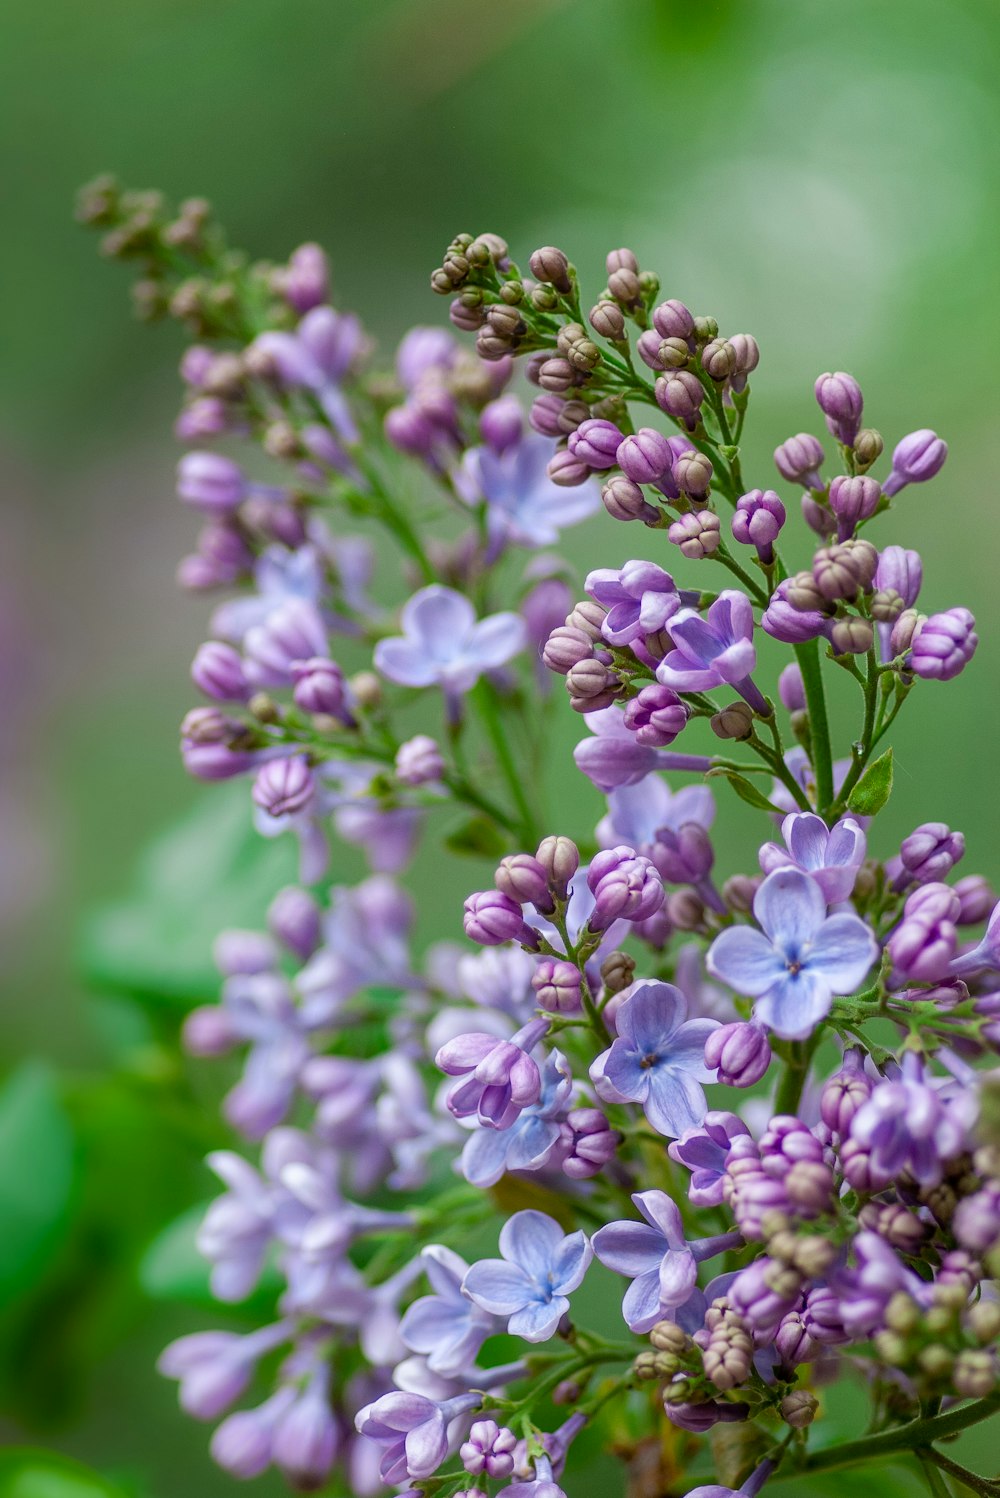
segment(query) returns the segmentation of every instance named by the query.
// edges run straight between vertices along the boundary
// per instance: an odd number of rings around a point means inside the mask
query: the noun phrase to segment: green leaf
[[[125,1498],[123,1491],[92,1470],[70,1459],[49,1451],[31,1448],[10,1448],[0,1454],[0,1498]]]
[[[293,835],[267,840],[254,831],[246,785],[234,784],[210,787],[190,815],[151,845],[141,863],[134,897],[93,913],[82,929],[80,959],[88,980],[98,986],[185,1007],[211,997],[219,986],[210,951],[218,931],[228,926],[262,926],[269,902],[280,887],[296,879],[297,845]]]
[[[746,778],[735,772],[723,769],[708,772],[709,776],[716,774],[724,775],[738,796],[746,803],[756,808],[770,812],[780,812],[780,808],[776,807],[773,803]]]
[[[75,1154],[72,1127],[63,1109],[52,1073],[43,1063],[28,1062],[11,1075],[0,1095],[0,1303],[41,1279],[60,1240],[71,1211],[75,1179]]]
[[[498,857],[506,851],[507,843],[493,822],[484,816],[476,815],[463,822],[449,833],[444,840],[445,847],[454,852],[476,856]]]
[[[868,767],[848,798],[848,811],[864,816],[874,816],[884,808],[892,791],[893,779],[893,752],[890,747]]]

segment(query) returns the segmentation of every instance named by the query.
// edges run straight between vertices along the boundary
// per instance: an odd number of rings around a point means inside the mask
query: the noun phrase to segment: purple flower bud
[[[911,646],[908,668],[923,679],[949,680],[960,674],[971,659],[978,645],[974,615],[965,607],[955,607],[944,612],[930,616],[917,632]]]
[[[198,648],[191,667],[191,677],[196,687],[207,696],[219,701],[246,702],[251,694],[252,690],[244,672],[242,660],[238,652],[230,645],[211,640]]]
[[[791,580],[785,580],[778,586],[762,616],[761,623],[765,631],[779,641],[792,644],[802,643],[825,634],[829,626],[828,616],[817,610],[798,610],[787,600]]]
[[[989,1251],[1000,1237],[1000,1183],[991,1181],[978,1191],[962,1200],[956,1208],[952,1224],[956,1238],[969,1251],[979,1254]]]
[[[234,461],[217,453],[196,451],[186,454],[177,466],[177,495],[185,502],[210,515],[227,515],[236,509],[245,497],[247,486],[242,470]]]
[[[569,625],[561,625],[552,631],[542,651],[542,660],[549,670],[565,676],[573,668],[594,655],[594,643],[590,636],[582,630]]]
[[[297,886],[288,886],[281,890],[272,901],[267,914],[268,926],[274,937],[303,962],[308,960],[320,944],[320,912],[315,900],[307,891]]]
[[[882,491],[878,481],[868,476],[849,476],[838,475],[831,482],[829,492],[829,504],[838,522],[838,539],[843,541],[853,536],[858,524],[874,515],[879,503]]]
[[[761,560],[769,564],[773,559],[773,544],[786,520],[786,509],[775,491],[754,489],[739,498],[732,522],[732,530],[735,540],[742,544],[755,546]]]
[[[310,803],[315,791],[315,780],[305,755],[293,755],[286,758],[269,761],[259,770],[252,789],[252,799],[264,812],[273,817],[291,815],[304,809]]]
[[[892,626],[890,634],[890,654],[893,658],[905,655],[909,650],[918,632],[926,621],[926,616],[919,614],[916,609],[911,608],[903,611]]]
[[[787,481],[801,484],[804,488],[820,490],[823,486],[819,471],[820,466],[824,460],[823,448],[817,438],[807,433],[800,433],[781,444],[774,452],[774,461],[779,472]]]
[[[911,881],[922,884],[944,879],[958,861],[965,855],[965,839],[961,833],[953,833],[944,823],[927,823],[920,826],[903,841],[900,851],[903,885]]]
[[[611,1127],[605,1115],[596,1108],[578,1108],[570,1111],[561,1125],[559,1147],[562,1154],[562,1171],[572,1179],[587,1179],[599,1175],[613,1157],[622,1141],[622,1135]]]
[[[719,1083],[740,1088],[752,1086],[764,1076],[770,1064],[772,1053],[766,1033],[761,1027],[751,1022],[737,1021],[722,1026],[710,1034],[705,1044],[705,1063],[709,1070],[717,1070]]]
[[[419,734],[400,745],[395,758],[395,769],[397,778],[402,784],[415,787],[439,782],[445,772],[445,763],[438,744],[427,735]]]
[[[824,541],[830,538],[836,531],[836,521],[831,511],[825,503],[821,503],[810,493],[802,495],[800,508],[805,523]]]
[[[198,441],[221,435],[228,430],[230,423],[230,411],[225,401],[213,396],[203,396],[187,404],[178,416],[174,426],[174,435],[182,442]]]
[[[671,466],[672,454],[666,438],[655,429],[643,427],[633,435],[626,436],[619,445],[616,456],[618,465],[627,478],[637,484],[655,483]]]
[[[718,515],[709,510],[697,511],[691,510],[680,517],[668,527],[668,539],[679,548],[682,554],[689,559],[703,559],[712,555],[719,547],[721,540],[721,527]]]
[[[297,248],[290,256],[287,266],[279,275],[280,293],[296,312],[302,314],[327,301],[330,293],[329,263],[325,251],[316,243],[305,243]]]
[[[194,387],[203,387],[208,377],[215,356],[212,350],[202,345],[192,345],[183,353],[179,366],[180,377],[187,384]]]
[[[499,945],[512,940],[533,948],[537,947],[537,934],[524,921],[520,904],[495,889],[471,894],[464,903],[464,928],[466,936],[482,945]]]
[[[841,1069],[830,1077],[825,1084],[821,1095],[820,1110],[822,1120],[833,1133],[843,1138],[848,1134],[853,1118],[871,1094],[873,1083],[866,1073],[864,1067],[864,1053],[857,1049],[852,1048],[846,1051]]]
[[[813,1360],[820,1351],[820,1345],[811,1337],[799,1312],[792,1311],[782,1318],[774,1337],[775,1348],[784,1368],[793,1369],[802,1363]]]
[[[790,712],[798,712],[806,710],[806,701],[803,681],[800,669],[797,664],[793,662],[786,666],[779,675],[778,688],[779,697],[784,707]]]
[[[340,1440],[340,1429],[330,1405],[328,1372],[324,1369],[313,1378],[288,1411],[282,1414],[275,1426],[271,1449],[271,1459],[295,1489],[302,1491],[311,1491],[324,1486],[335,1461]]]
[[[664,340],[661,334],[655,329],[647,329],[637,338],[636,347],[640,357],[648,367],[658,372],[662,371],[667,367],[660,354],[660,346]]]
[[[314,715],[318,714],[341,718],[345,716],[345,682],[344,675],[339,665],[325,657],[314,656],[293,663],[291,669],[294,686],[294,702],[302,711]]]
[[[544,870],[549,887],[557,898],[564,899],[568,896],[570,882],[579,868],[580,858],[579,851],[575,843],[567,837],[550,835],[542,840],[536,852],[536,858]]]
[[[978,875],[971,875],[958,880],[954,886],[954,892],[959,898],[960,908],[956,924],[963,925],[977,924],[987,919],[996,904],[996,897],[985,877]]]
[[[658,871],[667,882],[674,883],[689,883],[698,887],[706,880],[714,862],[714,851],[707,831],[699,822],[685,822],[678,828],[662,827],[656,833],[656,839],[652,846],[653,857]]]
[[[439,434],[427,416],[410,402],[390,409],[385,415],[383,427],[387,439],[398,451],[417,456],[426,456],[431,452]]]
[[[655,913],[663,904],[664,892],[661,880],[653,864],[630,847],[622,845],[600,852],[592,859],[586,881],[596,901],[589,922],[591,931],[605,931],[617,918],[640,922]]]
[[[466,1472],[473,1476],[484,1472],[487,1477],[499,1480],[508,1477],[514,1470],[515,1462],[514,1453],[518,1443],[514,1432],[506,1428],[501,1428],[493,1419],[478,1420],[472,1424],[467,1440],[460,1446],[459,1455]]]
[[[456,1118],[476,1117],[484,1127],[502,1130],[510,1128],[523,1110],[537,1102],[541,1094],[541,1072],[529,1053],[547,1032],[549,1020],[535,1020],[526,1025],[508,1041],[491,1034],[472,1032],[458,1036],[440,1048],[434,1062],[447,1075],[462,1078],[447,1096],[447,1107]]]
[[[903,437],[894,450],[892,457],[892,470],[884,486],[886,496],[892,496],[908,484],[927,481],[938,473],[946,460],[948,452],[947,444],[930,429],[921,429]]]
[[[708,494],[714,470],[711,461],[707,456],[696,449],[690,447],[675,455],[672,467],[672,475],[674,484],[679,492],[701,500]]]
[[[728,1298],[732,1306],[749,1324],[754,1331],[764,1334],[776,1328],[782,1317],[792,1310],[800,1294],[801,1282],[795,1272],[786,1268],[763,1254],[738,1273],[728,1292]]]
[[[538,1006],[550,1012],[572,1014],[580,1013],[582,1006],[582,977],[576,965],[566,960],[543,958],[537,965],[531,981]]]
[[[199,779],[210,781],[227,779],[247,773],[258,763],[259,755],[251,751],[241,751],[232,749],[225,744],[217,742],[206,743],[183,739],[181,749],[184,766],[188,773]]]
[[[828,429],[845,446],[852,446],[860,428],[863,406],[863,397],[859,384],[848,374],[840,372],[822,374],[815,383],[815,397],[826,418]]]
[[[548,463],[546,471],[550,481],[560,487],[575,487],[581,485],[589,478],[591,470],[587,463],[581,455],[569,449],[562,449],[553,454]]]
[[[211,1004],[193,1010],[185,1017],[182,1028],[182,1042],[187,1053],[196,1057],[215,1058],[227,1054],[237,1042],[239,1038],[228,1012],[219,1004]]]
[[[569,453],[595,470],[603,470],[616,466],[618,450],[623,441],[623,434],[613,422],[599,418],[583,421],[570,435],[568,441]]]
[[[670,374],[661,376],[655,383],[655,397],[659,406],[666,414],[683,423],[692,431],[697,428],[700,409],[705,393],[704,388],[696,375],[687,370],[677,370]]]
[[[688,308],[680,301],[672,299],[659,304],[652,312],[652,319],[655,329],[662,339],[671,338],[691,339],[694,332],[694,318]]]
[[[918,552],[891,545],[882,550],[873,580],[877,590],[892,590],[900,595],[906,608],[912,607],[918,597],[922,582],[922,562]]]
[[[507,394],[486,405],[480,415],[479,426],[480,434],[484,442],[499,456],[519,442],[523,434],[523,413],[520,403],[514,395]]]
[[[642,688],[636,697],[626,702],[623,718],[626,727],[634,733],[639,744],[655,748],[665,747],[674,741],[688,721],[689,709],[673,689],[657,683]]]
[[[659,511],[646,500],[641,488],[623,475],[614,475],[602,486],[602,501],[607,512],[614,518],[621,521],[641,520],[646,523],[656,523],[659,518]]]
[[[520,905],[531,904],[541,911],[548,912],[554,908],[546,877],[546,871],[536,858],[526,852],[504,857],[495,872],[495,884],[497,889]]]
[[[302,598],[291,598],[268,616],[264,623],[251,627],[243,643],[248,677],[258,687],[284,686],[292,683],[294,663],[308,660],[324,654],[327,644],[326,628],[320,614],[313,604]]]
[[[890,936],[886,945],[896,973],[901,979],[919,982],[934,982],[946,976],[957,949],[956,923],[960,910],[960,902],[954,891],[942,883],[931,883],[922,886],[907,898],[902,919]]]

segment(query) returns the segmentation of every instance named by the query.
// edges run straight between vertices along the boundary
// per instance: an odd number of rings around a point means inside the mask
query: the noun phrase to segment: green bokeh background
[[[32,1439],[84,1458],[141,1498],[231,1491],[204,1456],[206,1433],[177,1415],[173,1391],[150,1371],[161,1343],[206,1318],[135,1292],[135,1258],[157,1224],[210,1192],[196,1159],[214,1137],[175,1115],[167,1019],[86,990],[76,971],[81,913],[127,893],[143,846],[207,794],[183,779],[176,756],[176,724],[189,699],[185,666],[201,636],[204,606],[176,598],[172,573],[192,528],[171,497],[178,333],[131,322],[121,269],[100,262],[69,214],[75,186],[107,167],[135,186],[210,196],[236,243],[277,259],[306,237],[331,248],[339,297],[386,343],[411,321],[444,319],[426,276],[455,231],[496,228],[523,254],[541,241],[564,245],[596,292],[606,249],[628,243],[674,295],[762,343],[744,473],[766,484],[774,443],[816,421],[811,382],[822,369],[848,367],[867,391],[866,417],[892,444],[905,430],[933,424],[952,444],[947,469],[934,485],[908,490],[878,534],[924,552],[926,608],[968,604],[984,635],[975,666],[956,683],[915,693],[897,737],[897,784],[879,852],[919,820],[940,819],[967,832],[967,865],[1000,880],[1000,805],[991,785],[998,677],[994,495],[1000,450],[997,423],[998,235],[1000,7],[981,0],[512,0],[490,7],[451,0],[52,0],[0,13],[3,340],[0,463],[8,495],[0,560],[0,919],[7,995],[2,1053],[8,1067],[40,1055],[53,1067],[17,1078],[51,1122],[53,1164],[25,1128],[22,1157],[66,1202],[37,1249],[46,1273],[0,1317],[6,1440]],[[568,547],[579,568],[644,544],[601,522]],[[741,806],[719,836],[726,870],[752,866],[756,827]],[[453,933],[465,868],[436,883],[423,930]],[[565,783],[565,825],[586,825],[597,804],[582,782]],[[60,1150],[60,1118],[76,1132]]]

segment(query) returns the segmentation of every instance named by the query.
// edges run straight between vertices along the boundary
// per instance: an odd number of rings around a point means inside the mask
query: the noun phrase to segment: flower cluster
[[[777,490],[748,487],[740,462],[758,343],[691,312],[624,248],[607,255],[607,285],[585,315],[576,271],[559,248],[536,249],[523,274],[497,234],[458,235],[431,276],[455,329],[414,328],[380,370],[358,319],[332,306],[326,255],[305,244],[280,268],[231,255],[205,204],[123,192],[104,179],[84,191],[81,216],[103,229],[105,252],[139,265],[138,306],[187,327],[178,493],[203,526],[179,577],[186,590],[224,592],[191,669],[201,699],[181,724],[184,765],[202,780],[247,777],[247,811],[264,837],[293,834],[301,847],[300,884],[275,892],[266,932],[227,931],[217,941],[221,999],[188,1015],[183,1040],[193,1056],[243,1058],[222,1111],[247,1148],[208,1157],[224,1188],[198,1233],[219,1302],[238,1303],[279,1277],[275,1315],[263,1328],[197,1333],[171,1345],[161,1359],[189,1414],[216,1423],[212,1455],[240,1478],[274,1465],[302,1490],[336,1480],[363,1497],[392,1487],[434,1498],[558,1498],[572,1487],[572,1446],[604,1441],[656,1492],[685,1474],[692,1498],[756,1493],[771,1474],[835,1464],[808,1441],[820,1384],[848,1376],[867,1383],[874,1434],[839,1453],[843,1466],[906,1448],[960,1476],[935,1441],[1000,1409],[1000,1150],[993,1065],[1000,1042],[1000,910],[983,878],[953,876],[965,839],[932,821],[889,849],[872,824],[893,789],[888,731],[910,693],[963,671],[978,643],[966,608],[920,613],[921,557],[887,539],[906,486],[933,478],[948,450],[928,429],[901,437],[880,480],[883,445],[850,374],[820,374],[814,394],[831,440],[799,432],[774,452]],[[413,951],[414,902],[399,882],[421,840],[441,827],[449,850],[496,868],[464,902],[466,940]],[[586,725],[574,762],[607,799],[597,828],[567,829],[543,800],[555,676]],[[577,593],[552,545],[602,507],[654,552],[589,572]],[[762,815],[756,867],[719,878],[712,839],[716,792],[731,790]],[[826,705],[825,674],[849,675],[859,700],[838,760]],[[327,880],[333,836],[361,848],[371,871],[353,887]],[[380,531],[397,545],[404,588],[386,605],[369,535]],[[747,1428],[731,1450],[698,1439],[723,1421]],[[764,649],[787,649],[774,696]]]

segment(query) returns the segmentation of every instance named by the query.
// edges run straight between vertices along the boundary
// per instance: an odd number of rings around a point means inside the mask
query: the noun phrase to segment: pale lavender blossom
[[[827,917],[825,897],[815,879],[795,868],[784,868],[769,875],[757,891],[753,909],[761,930],[744,925],[729,927],[715,939],[707,955],[708,970],[738,992],[756,999],[755,1016],[782,1038],[796,1039],[808,1036],[829,1011],[835,994],[850,994],[860,985],[880,952],[872,932],[855,914],[843,913]]]
[[[793,866],[811,875],[821,889],[828,904],[837,904],[849,899],[854,887],[858,871],[865,858],[867,847],[865,832],[854,817],[844,817],[830,829],[816,814],[796,812],[785,817],[781,829],[785,847],[766,842],[759,850],[760,867],[767,875],[780,868]]]
[[[484,502],[492,555],[506,543],[534,547],[556,544],[562,530],[596,514],[601,508],[600,489],[593,479],[572,487],[559,486],[548,475],[548,463],[557,449],[553,440],[531,432],[500,451],[488,444],[466,450],[455,483],[463,499],[471,505]]]
[[[753,642],[753,616],[750,600],[736,589],[722,591],[704,617],[693,609],[681,609],[670,621],[670,635],[675,645],[655,670],[658,680],[680,692],[703,692],[729,684],[746,699],[754,710],[768,715],[767,704],[750,678],[756,664],[756,652]]]
[[[733,1139],[742,1136],[749,1136],[749,1129],[743,1120],[733,1113],[717,1111],[707,1113],[702,1124],[687,1130],[667,1147],[670,1158],[686,1167],[691,1173],[688,1196],[694,1206],[720,1206],[724,1199],[725,1169]]]
[[[702,755],[687,755],[641,744],[625,722],[622,712],[615,706],[584,714],[584,720],[592,736],[581,741],[574,750],[574,760],[578,768],[602,791],[609,792],[620,787],[635,785],[658,770],[674,770],[703,772],[711,767],[711,759]]]
[[[657,633],[684,604],[692,602],[692,594],[681,595],[671,575],[652,562],[633,559],[618,569],[603,568],[590,572],[585,581],[585,591],[608,611],[602,626],[603,635],[612,645],[625,646],[645,635]]]
[[[304,315],[294,332],[267,331],[259,335],[249,347],[246,356],[274,373],[281,385],[308,390],[314,395],[325,415],[346,442],[355,442],[358,438],[357,427],[341,385],[363,350],[364,335],[359,322],[353,315],[339,313],[327,306],[317,306]]]
[[[440,686],[451,699],[470,690],[484,673],[499,668],[525,647],[525,622],[515,613],[499,613],[478,621],[471,601],[453,590],[436,584],[421,589],[405,605],[400,616],[404,635],[378,641],[373,659],[378,670],[391,680],[408,687]]]
[[[254,566],[254,593],[224,602],[213,612],[211,623],[213,635],[240,645],[251,628],[265,623],[272,614],[292,600],[303,601],[318,609],[327,597],[328,587],[319,550],[309,543],[293,550],[275,545],[262,552]],[[326,655],[325,637],[319,648],[309,654]]]
[[[461,1169],[469,1183],[485,1190],[494,1185],[509,1171],[533,1171],[545,1168],[559,1152],[562,1133],[562,1123],[573,1087],[573,1077],[565,1057],[557,1050],[552,1050],[541,1069],[541,1089],[537,1101],[522,1109],[517,1118],[506,1128],[478,1127],[467,1140],[461,1155]]]
[[[687,1020],[687,1002],[680,990],[670,984],[645,979],[632,984],[615,1015],[616,1040],[593,1064],[589,1073],[599,1095],[609,1102],[637,1101],[658,1133],[675,1138],[701,1123],[708,1109],[702,1084],[713,1079],[704,1062],[704,1044],[718,1022],[708,1019]]]
[[[433,1292],[414,1301],[404,1314],[399,1329],[400,1336],[407,1347],[425,1356],[432,1372],[445,1375],[461,1375],[473,1364],[484,1341],[502,1329],[502,1323],[462,1293],[462,1284],[469,1268],[465,1260],[446,1246],[433,1244],[423,1249],[420,1259]]]
[[[501,1259],[479,1261],[467,1272],[462,1289],[483,1310],[506,1319],[508,1333],[533,1343],[548,1340],[569,1308],[569,1296],[582,1282],[593,1255],[589,1239],[580,1231],[567,1235],[555,1220],[542,1212],[527,1210],[516,1213],[503,1225],[499,1240]]]

